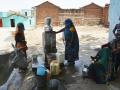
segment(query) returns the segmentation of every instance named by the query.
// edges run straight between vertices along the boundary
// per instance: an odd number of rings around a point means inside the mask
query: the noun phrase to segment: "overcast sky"
[[[0,11],[16,10],[25,9],[30,9],[30,8],[40,4],[46,1],[48,1],[62,8],[79,8],[83,6],[91,3],[92,2],[93,2],[101,6],[104,6],[105,4],[110,2],[110,0],[0,0]]]

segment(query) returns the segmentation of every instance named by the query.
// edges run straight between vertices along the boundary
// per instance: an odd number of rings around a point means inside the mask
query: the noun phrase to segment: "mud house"
[[[35,11],[36,25],[39,26],[40,24],[40,26],[44,24],[44,18],[48,16],[51,17],[52,17],[53,26],[54,25],[59,25],[60,21],[59,15],[61,8],[47,1],[48,2],[45,2],[37,6],[33,7],[34,11]]]
[[[94,3],[92,3],[83,7],[82,7],[78,9],[63,9],[60,7],[55,5],[50,2],[47,1],[37,6],[33,7],[34,10],[36,14],[34,14],[36,19],[36,25],[39,26],[43,25],[44,21],[44,18],[48,16],[51,17],[52,17],[53,26],[54,25],[59,25],[63,24],[63,21],[67,18],[71,18],[76,25],[94,25],[98,24],[96,25],[100,24],[107,25],[108,23],[108,15],[107,13],[109,5],[104,7],[102,7]]]
[[[22,10],[19,12],[12,11],[6,12],[0,12],[0,27],[14,27],[18,24],[16,23],[23,22],[26,27],[35,26],[35,20],[33,16],[32,15],[31,10]]]

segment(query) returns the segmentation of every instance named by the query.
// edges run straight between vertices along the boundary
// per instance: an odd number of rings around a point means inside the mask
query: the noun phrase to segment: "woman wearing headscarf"
[[[16,48],[22,49],[21,50],[25,55],[27,58],[26,50],[28,49],[26,44],[28,43],[25,41],[24,29],[25,31],[24,24],[22,23],[18,23],[16,29],[15,37],[15,41],[16,45],[15,43]]]
[[[65,46],[65,59],[68,60],[68,64],[74,64],[75,60],[78,60],[79,58],[79,41],[78,37],[77,32],[73,23],[71,19],[66,19],[64,23],[65,25],[65,27],[59,31],[55,33],[64,32]]]

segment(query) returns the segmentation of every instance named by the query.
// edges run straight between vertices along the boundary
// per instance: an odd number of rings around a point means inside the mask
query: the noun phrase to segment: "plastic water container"
[[[88,76],[88,66],[86,65],[84,65],[82,72],[82,74],[83,78],[89,77]]]
[[[44,66],[40,65],[42,66],[37,67],[37,75],[42,76],[46,76],[47,74],[47,70]]]
[[[50,64],[50,71],[51,75],[59,75],[60,71],[60,65],[58,61],[57,60],[53,60]]]
[[[37,57],[37,59],[39,63],[39,64],[44,65],[45,64],[45,60],[42,54],[39,54]]]
[[[40,66],[45,64],[45,60],[44,59],[43,54],[38,54],[40,55],[33,55],[32,66],[32,68],[36,68]]]
[[[60,64],[64,64],[65,56],[66,55],[62,52],[58,52],[56,55],[56,57],[58,61]]]
[[[37,59],[37,55],[33,55],[32,57],[32,61],[34,65],[35,64],[38,63]]]

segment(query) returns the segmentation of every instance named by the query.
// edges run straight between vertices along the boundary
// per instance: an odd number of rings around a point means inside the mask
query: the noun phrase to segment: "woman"
[[[25,55],[27,58],[26,50],[28,49],[26,44],[27,44],[25,40],[24,31],[25,29],[23,23],[18,23],[16,28],[15,39],[16,45],[15,43],[16,48],[22,49],[21,50]]]
[[[78,60],[79,58],[79,41],[77,33],[73,23],[71,19],[66,19],[65,22],[65,27],[59,31],[55,33],[64,32],[65,42],[65,59],[68,60],[68,64],[74,64],[75,60]]]
[[[102,84],[106,83],[106,80],[109,78],[105,76],[107,76],[107,73],[110,73],[109,70],[110,72],[109,61],[111,54],[111,50],[110,43],[108,43],[103,45],[102,46],[100,50],[99,50],[95,57],[91,56],[91,59],[95,62],[91,64],[90,65],[88,68],[89,73],[88,71],[88,73],[90,78],[91,78],[97,82],[95,83]]]
[[[113,30],[113,33],[116,39],[119,40],[120,38],[120,23],[116,24]],[[119,20],[120,22],[120,18],[119,16]]]

